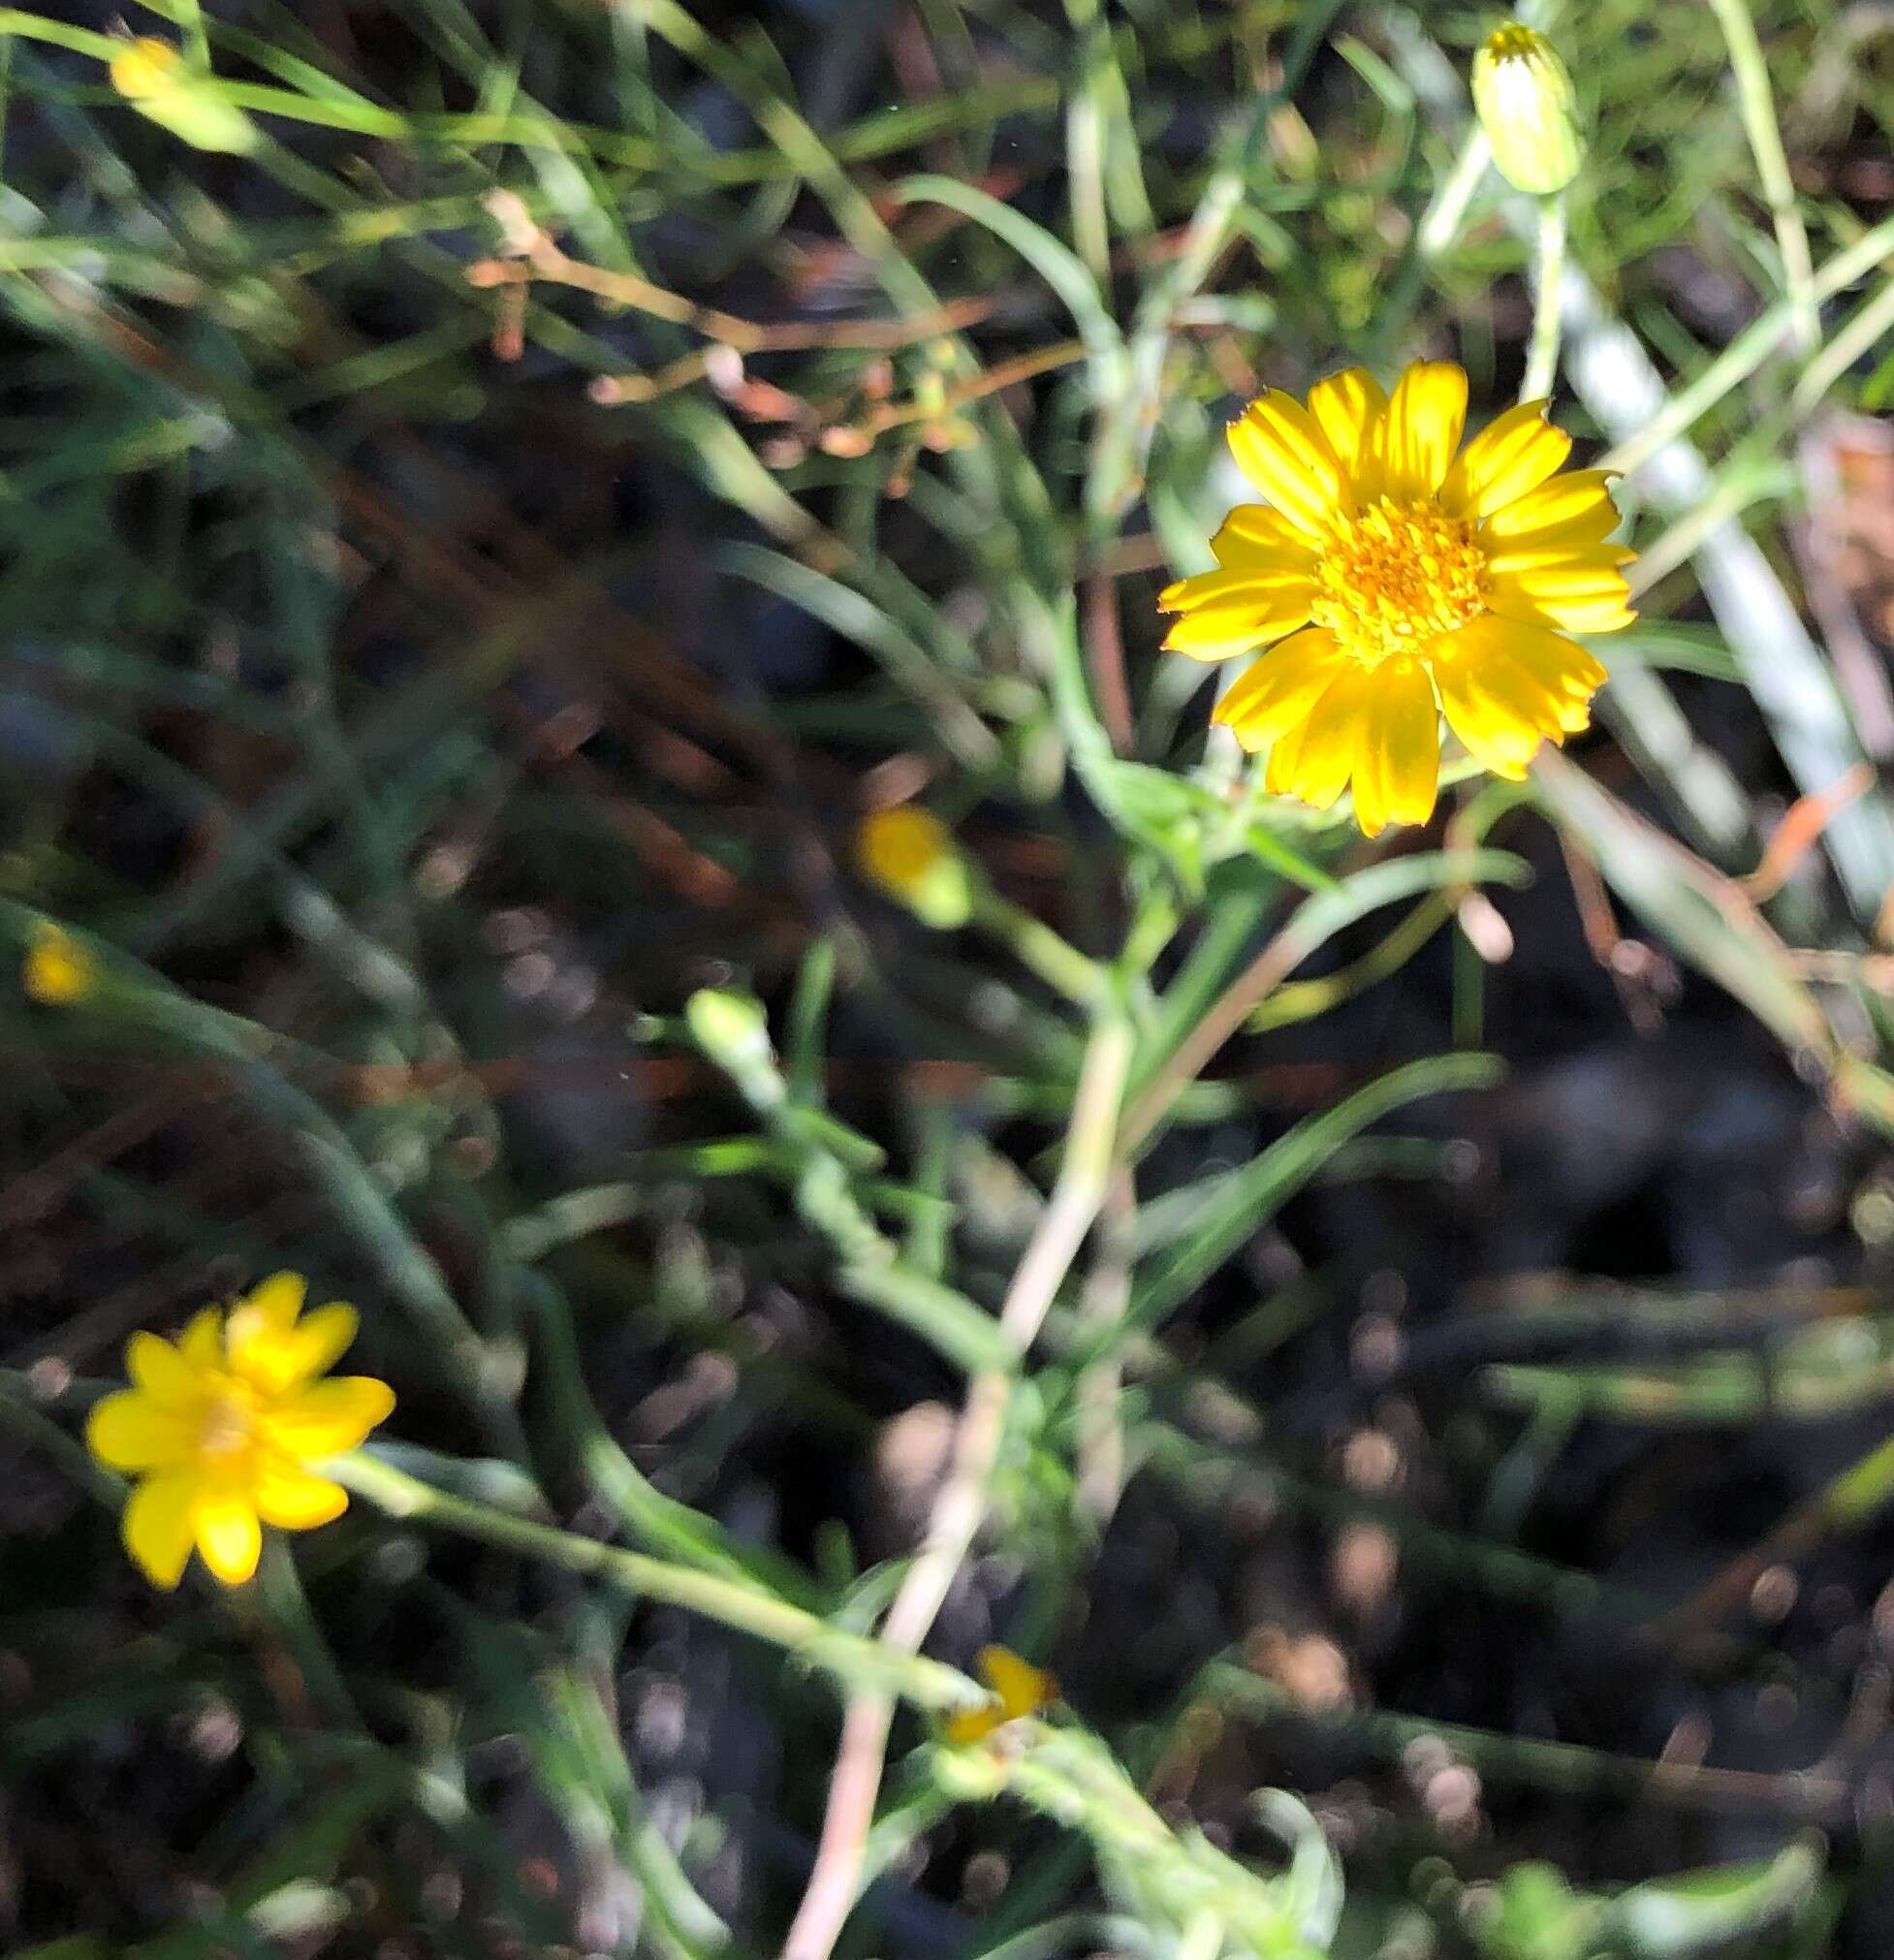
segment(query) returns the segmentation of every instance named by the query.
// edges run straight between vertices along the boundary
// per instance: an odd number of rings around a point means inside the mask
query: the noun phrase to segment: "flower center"
[[[1487,562],[1469,525],[1430,503],[1400,505],[1381,499],[1341,524],[1322,553],[1315,572],[1316,595],[1310,608],[1313,623],[1335,633],[1344,651],[1371,669],[1393,655],[1424,655],[1433,643],[1485,610]]]
[[[205,1459],[226,1463],[249,1450],[254,1437],[255,1401],[241,1385],[235,1384],[212,1395],[201,1417],[198,1438],[199,1450]]]
[[[1534,58],[1545,44],[1542,37],[1533,30],[1517,23],[1509,23],[1492,32],[1484,45],[1487,55],[1495,61],[1529,60]]]

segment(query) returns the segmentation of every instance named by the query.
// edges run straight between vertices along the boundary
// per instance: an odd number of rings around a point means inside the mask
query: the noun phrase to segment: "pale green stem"
[[[1629,474],[1686,431],[1737,386],[1763,365],[1776,349],[1792,311],[1792,302],[1784,300],[1771,306],[1745,330],[1636,436],[1622,442],[1598,461],[1599,468]],[[1813,296],[1817,302],[1848,286],[1894,252],[1894,218],[1882,220],[1851,244],[1826,261],[1814,279]]]
[[[1894,281],[1889,281],[1842,325],[1828,343],[1817,352],[1799,378],[1791,397],[1791,408],[1798,416],[1812,412],[1830,389],[1861,356],[1878,347],[1894,330]]]
[[[975,886],[971,922],[1003,942],[1020,962],[1059,994],[1082,1007],[1099,1000],[1105,982],[1104,970],[1039,919],[985,886]]]
[[[971,1380],[954,1438],[950,1472],[934,1501],[923,1543],[906,1570],[880,1630],[884,1648],[912,1653],[924,1642],[986,1518],[991,1481],[1005,1438],[1013,1386],[1108,1192],[1133,1044],[1130,1026],[1108,1006],[1093,1024],[1075,1093],[1059,1176],[1002,1301],[999,1324],[1018,1364],[982,1369]],[[816,1855],[805,1891],[782,1948],[782,1960],[828,1960],[858,1894],[892,1723],[893,1700],[885,1687],[870,1680],[850,1695]]]
[[[980,1704],[986,1692],[952,1667],[832,1627],[810,1612],[737,1580],[631,1552],[445,1493],[360,1450],[327,1464],[326,1471],[391,1518],[441,1528],[499,1547],[549,1560],[575,1573],[600,1579],[624,1594],[690,1611],[787,1651],[858,1690],[866,1682],[934,1711]]]
[[[1107,137],[1103,94],[1090,37],[1096,23],[1097,0],[1066,0],[1066,14],[1078,36],[1088,74],[1074,88],[1066,111],[1067,165],[1074,241],[1080,257],[1098,281],[1107,279],[1110,268],[1110,238],[1104,189],[1104,158]]]
[[[1785,471],[1777,466],[1768,473],[1742,470],[1723,478],[1709,497],[1687,512],[1658,535],[1626,571],[1632,597],[1651,589],[1663,578],[1695,555],[1706,538],[1751,504],[1772,494],[1782,494],[1787,487]]]
[[[1812,354],[1819,341],[1819,321],[1814,290],[1811,253],[1778,123],[1766,60],[1757,38],[1747,0],[1709,0],[1723,31],[1737,83],[1739,105],[1766,201],[1770,207],[1785,278],[1795,342],[1804,355]]]
[[[1555,384],[1561,334],[1561,298],[1567,232],[1564,197],[1563,193],[1540,199],[1534,311],[1529,357],[1520,394],[1521,401],[1540,400],[1551,395]]]
[[[1224,1948],[1225,1929],[1221,1916],[1215,1909],[1207,1907],[1200,1910],[1186,1925],[1175,1948],[1176,1960],[1216,1960]]]
[[[43,41],[89,55],[108,64],[123,49],[123,42],[90,30],[47,19],[22,10],[0,8],[0,35],[15,35]]]
[[[1490,145],[1484,132],[1476,124],[1468,136],[1450,175],[1438,188],[1419,225],[1417,248],[1423,260],[1436,259],[1452,245],[1463,224],[1470,202],[1482,179],[1491,157]]]

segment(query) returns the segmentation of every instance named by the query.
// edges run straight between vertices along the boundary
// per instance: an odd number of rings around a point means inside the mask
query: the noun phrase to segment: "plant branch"
[[[1109,1010],[1095,1023],[1078,1083],[1062,1165],[1051,1197],[1008,1288],[998,1322],[1017,1363],[981,1369],[972,1378],[956,1434],[949,1476],[936,1499],[920,1553],[909,1566],[881,1628],[880,1647],[913,1655],[926,1638],[986,1517],[989,1481],[1002,1443],[1013,1380],[1109,1191],[1117,1122],[1129,1069],[1132,1039],[1129,1026]],[[884,1763],[895,1700],[885,1688],[870,1684],[852,1696],[845,1715],[819,1846],[809,1881],[783,1948],[783,1960],[827,1960],[856,1898]]]

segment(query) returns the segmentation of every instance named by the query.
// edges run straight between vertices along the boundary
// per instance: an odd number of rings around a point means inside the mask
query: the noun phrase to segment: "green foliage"
[[[1752,1636],[1689,1644],[1744,1589],[1723,1572],[1692,1601],[1559,1561],[1518,1524],[1583,1421],[1665,1438],[1793,1421],[1824,1438],[1754,1556],[1792,1565],[1880,1520],[1894,1483],[1886,1441],[1818,1426],[1887,1409],[1894,1344],[1876,1300],[1569,1298],[1436,1400],[1374,1373],[1407,1325],[1357,1307],[1405,1258],[1401,1211],[1447,1208],[1508,1076],[1481,1036],[1512,905],[1563,851],[1607,964],[1613,906],[1776,1043],[1856,1137],[1894,1132],[1883,918],[1894,813],[1863,759],[1886,752],[1805,616],[1804,459],[1827,411],[1885,403],[1893,234],[1872,176],[1894,136],[1888,36],[1827,1],[1541,8],[1572,73],[1590,146],[1566,200],[1564,309],[1527,316],[1550,229],[1484,168],[1463,78],[1488,20],[1390,3],[935,0],[856,13],[700,3],[319,9],[149,0],[136,21],[180,53],[128,88],[124,40],[34,7],[0,9],[0,964],[10,1098],[0,1364],[0,1765],[25,1822],[0,1940],[35,1960],[343,1952],[612,1951],[701,1960],[780,1948],[823,1834],[839,1733],[879,1711],[888,1775],[842,1837],[837,1951],[961,1954],[1664,1960],[1814,1955],[1854,1884],[1797,1825],[1850,1821],[1856,1790],[1379,1705],[1398,1628],[1445,1648],[1491,1604],[1574,1647],[1655,1625],[1674,1681],[1778,1681]],[[1645,617],[1611,645],[1605,725],[1512,787],[1452,762],[1439,833],[1363,843],[1348,813],[1289,806],[1206,719],[1205,669],[1160,651],[1156,589],[1198,569],[1233,490],[1218,432],[1244,392],[1428,352],[1463,360],[1482,417],[1562,343],[1563,417],[1625,482]],[[362,1358],[401,1395],[343,1522],[268,1555],[255,1588],[153,1605],[115,1550],[120,1487],[76,1440],[129,1334],[288,1263],[362,1306]],[[853,870],[860,816],[925,788],[965,858],[944,901],[898,907]],[[983,1634],[1075,1670],[1061,1705],[954,1745]],[[1695,1818],[1625,1872],[1584,1841],[1550,1864],[1539,1803]],[[1340,1572],[1345,1549],[1393,1572],[1380,1603],[1261,1595],[1255,1570]],[[21,965],[51,920],[87,959],[86,988],[34,999]],[[1494,1786],[1470,1831],[1422,1797],[1415,1750]],[[1847,784],[1788,863],[1752,874],[1785,800]],[[1340,1185],[1361,1230],[1304,1265],[1302,1207]],[[1754,1862],[1704,1844],[1722,1804],[1763,1820],[1780,1849]],[[1337,1469],[1347,1427],[1405,1453],[1406,1485]],[[1328,1787],[1279,1790],[1311,1732]]]

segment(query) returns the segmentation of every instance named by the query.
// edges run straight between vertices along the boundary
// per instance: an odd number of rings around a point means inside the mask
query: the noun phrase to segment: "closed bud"
[[[33,922],[21,971],[22,989],[30,998],[47,1005],[67,1006],[81,1003],[96,992],[101,978],[99,965],[93,955],[62,928],[47,920]]]
[[[692,1035],[706,1055],[731,1076],[751,1103],[772,1107],[782,1098],[782,1084],[776,1070],[764,1009],[754,997],[727,990],[702,989],[691,995],[685,1004],[685,1021]]]
[[[866,878],[935,930],[955,930],[966,923],[973,909],[974,894],[970,871],[946,827],[929,811],[909,804],[869,812],[858,825],[854,838],[856,864]]]
[[[1544,36],[1516,22],[1498,29],[1481,45],[1471,67],[1471,88],[1476,111],[1499,173],[1518,190],[1543,197],[1563,190],[1577,174],[1586,153],[1571,78],[1563,62]]]
[[[109,79],[112,89],[142,115],[201,150],[241,154],[253,148],[260,133],[245,113],[220,94],[215,78],[192,66],[175,46],[155,37],[142,37],[126,43],[109,64]]]

